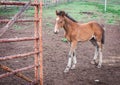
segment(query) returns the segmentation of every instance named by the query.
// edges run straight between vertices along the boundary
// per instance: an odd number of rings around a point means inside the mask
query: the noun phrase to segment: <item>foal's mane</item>
[[[64,11],[60,11],[56,13],[58,14],[57,15],[63,16],[64,15],[65,16],[74,22],[78,22],[66,13]]]
[[[74,22],[78,22],[77,21],[67,14],[65,14],[65,16]]]

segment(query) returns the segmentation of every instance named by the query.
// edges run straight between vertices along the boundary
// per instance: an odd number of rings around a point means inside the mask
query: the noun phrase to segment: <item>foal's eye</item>
[[[62,21],[59,22],[62,23]]]

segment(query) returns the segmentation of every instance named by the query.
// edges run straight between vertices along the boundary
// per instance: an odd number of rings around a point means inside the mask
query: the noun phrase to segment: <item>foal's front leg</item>
[[[73,52],[75,52],[75,47],[76,49],[77,42],[71,42],[71,46],[68,57],[68,63],[64,71],[65,73],[69,71],[71,67],[74,68],[76,63],[76,57],[73,55],[77,55]],[[72,64],[72,59],[74,64],[73,66]]]
[[[70,54],[72,54],[70,50],[68,57],[68,62],[66,67],[64,71],[65,73],[69,71],[71,67],[72,63],[72,59],[73,55]]]
[[[73,57],[72,61],[73,59],[71,69],[75,69],[75,66],[77,62],[76,56],[76,52],[74,50],[73,55]]]

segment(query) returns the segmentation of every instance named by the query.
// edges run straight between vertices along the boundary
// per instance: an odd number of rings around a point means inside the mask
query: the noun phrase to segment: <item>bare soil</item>
[[[64,33],[62,29],[59,34],[55,35],[53,32],[54,26],[48,26],[45,22],[47,21],[45,20],[44,19],[43,26],[43,59],[44,81],[44,85],[120,85],[120,26],[118,25],[105,25],[106,29],[105,36],[105,43],[103,53],[103,64],[102,68],[99,69],[95,67],[96,66],[90,64],[91,59],[92,60],[94,53],[94,49],[93,45],[89,42],[79,43],[76,52],[77,50],[77,62],[76,69],[72,70],[71,70],[67,73],[63,73],[64,70],[66,66],[68,58],[67,56],[69,51],[69,44],[61,41],[61,40],[64,36]],[[22,42],[0,43],[0,56],[14,55],[15,54],[28,52],[33,51],[33,46],[34,42],[30,41],[32,42]],[[1,38],[11,38],[20,37],[33,36],[33,30],[34,30],[32,25],[28,23],[27,24],[23,23],[18,23],[17,25],[21,26],[21,29],[17,29],[13,27],[6,32]],[[10,60],[4,61],[0,61],[0,64],[6,65],[13,69],[20,68],[33,64],[34,60],[34,59],[32,56],[28,58],[28,57],[20,59],[21,58]],[[0,85],[23,85],[28,83],[26,81],[13,75],[8,77],[0,79]],[[24,74],[32,79],[34,78],[34,74],[33,69],[31,70],[25,71],[23,72]],[[7,72],[1,69],[0,69],[0,74]],[[54,23],[51,19],[50,23],[54,25]]]

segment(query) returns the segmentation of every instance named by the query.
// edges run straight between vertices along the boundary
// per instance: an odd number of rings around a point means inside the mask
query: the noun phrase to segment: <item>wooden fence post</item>
[[[40,2],[39,15],[39,31],[38,29],[39,37],[39,52],[40,50],[39,57],[40,69],[39,68],[40,72],[39,70],[40,80],[40,85],[43,85],[43,58],[42,60],[43,56],[42,41],[42,0]]]

